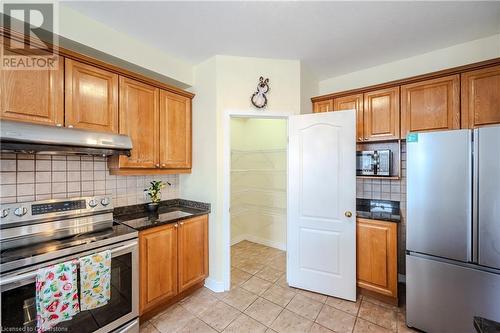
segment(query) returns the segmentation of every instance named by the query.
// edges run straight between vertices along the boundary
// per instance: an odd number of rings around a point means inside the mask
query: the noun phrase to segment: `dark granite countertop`
[[[369,199],[362,199],[358,198],[356,201],[356,215],[358,218],[362,218],[387,221],[397,223],[401,222],[400,203],[396,201],[383,200]]]
[[[474,317],[474,327],[478,333],[487,333],[500,332],[500,323],[487,319],[480,317]]]
[[[149,212],[145,204],[120,207],[115,208],[113,214],[115,222],[126,225],[138,231],[150,228],[172,223],[198,216],[205,215],[210,213],[210,204],[181,199],[173,199],[160,202],[160,206],[157,212]]]

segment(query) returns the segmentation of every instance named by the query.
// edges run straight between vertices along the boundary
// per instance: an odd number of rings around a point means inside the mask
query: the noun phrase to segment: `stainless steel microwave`
[[[357,175],[389,176],[390,176],[391,172],[392,154],[391,150],[378,150],[374,151],[358,151],[356,161],[357,171]]]

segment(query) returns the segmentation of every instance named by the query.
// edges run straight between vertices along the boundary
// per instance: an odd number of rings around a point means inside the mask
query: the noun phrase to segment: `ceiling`
[[[77,2],[64,3],[85,15],[193,64],[198,63],[216,54],[287,59],[300,59],[320,79],[326,78],[362,69],[495,34],[500,32],[500,2],[297,2],[262,2],[158,2],[131,1]]]

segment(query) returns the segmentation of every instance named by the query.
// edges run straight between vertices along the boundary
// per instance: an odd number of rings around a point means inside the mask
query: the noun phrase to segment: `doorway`
[[[286,216],[287,198],[287,118],[260,118],[235,116],[230,118],[230,173],[229,177],[230,203],[229,225],[230,229],[230,290],[239,287],[255,293],[263,292],[272,284],[286,282],[286,258],[287,220]]]

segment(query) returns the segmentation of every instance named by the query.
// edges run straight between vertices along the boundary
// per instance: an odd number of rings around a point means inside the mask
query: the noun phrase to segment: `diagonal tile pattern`
[[[140,332],[145,333],[229,332],[248,333],[270,332],[285,333],[301,332],[314,333],[351,332],[359,333],[416,332],[405,325],[405,306],[395,307],[365,296],[358,296],[356,303],[290,287],[286,282],[286,254],[282,251],[247,241],[243,241],[231,247],[231,291],[222,293],[215,293],[205,288],[201,289],[172,306],[148,321],[141,323]]]

